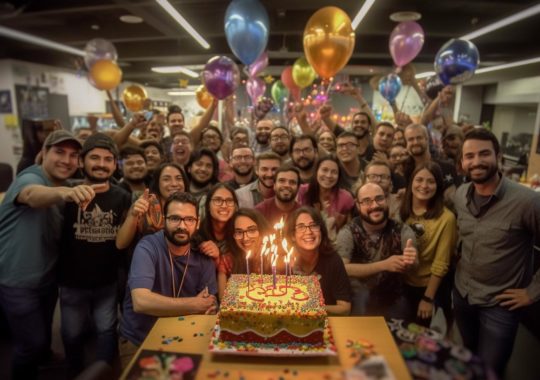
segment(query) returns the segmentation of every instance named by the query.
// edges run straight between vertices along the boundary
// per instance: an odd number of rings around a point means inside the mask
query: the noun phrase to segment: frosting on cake
[[[317,276],[288,276],[286,285],[286,277],[282,275],[276,276],[276,287],[274,288],[272,275],[263,275],[261,281],[261,275],[251,275],[248,289],[248,275],[232,275],[227,284],[226,290],[221,304],[219,317],[220,331],[220,339],[226,341],[235,341],[273,343],[289,343],[293,342],[319,344],[323,341],[323,332],[327,315],[324,306],[324,301]]]

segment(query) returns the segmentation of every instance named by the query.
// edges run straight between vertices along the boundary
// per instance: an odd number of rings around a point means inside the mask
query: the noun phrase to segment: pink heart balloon
[[[391,55],[396,66],[401,67],[412,61],[418,54],[421,50],[424,43],[424,32],[421,26],[417,23],[413,21],[407,21],[398,24],[391,33],[389,41],[389,47]]]

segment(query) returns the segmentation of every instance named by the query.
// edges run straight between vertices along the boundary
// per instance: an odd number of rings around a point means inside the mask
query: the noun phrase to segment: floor
[[[540,376],[540,340],[532,334],[524,326],[520,325],[517,336],[513,354],[507,368],[506,375],[504,380],[537,380]],[[9,375],[10,364],[11,346],[9,340],[3,336],[0,339],[0,379],[7,379]],[[60,322],[59,307],[56,308],[53,326],[53,351],[61,355],[65,354],[64,353],[60,335]],[[41,369],[40,375],[40,379],[45,380],[61,380],[65,379],[65,368],[62,364],[53,367]],[[454,329],[451,334],[455,340],[460,340],[459,335]]]

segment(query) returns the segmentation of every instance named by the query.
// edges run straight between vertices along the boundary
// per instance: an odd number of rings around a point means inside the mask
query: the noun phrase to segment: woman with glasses
[[[179,192],[183,192],[189,188],[189,181],[182,167],[173,163],[164,163],[159,167],[149,188],[136,200],[128,213],[126,219],[117,234],[116,241],[117,248],[122,249],[128,248],[134,241],[137,234],[139,235],[137,241],[143,236],[162,230],[164,225],[164,219],[162,208],[168,197],[174,193]]]
[[[440,166],[432,161],[415,168],[405,194],[400,211],[401,219],[413,229],[416,235],[419,265],[405,274],[405,295],[409,309],[409,318],[416,319],[417,323],[429,326],[434,308],[434,304],[443,305],[448,303],[441,294],[437,294],[440,285],[449,268],[451,258],[456,248],[456,220],[454,214],[443,205],[444,195],[443,175]]]
[[[217,266],[222,255],[226,253],[228,249],[228,245],[226,241],[226,225],[238,208],[238,201],[235,192],[229,185],[223,183],[219,183],[211,187],[204,201],[204,216],[201,215],[201,223],[199,228],[193,239],[200,243],[199,248],[203,253],[213,258]]]
[[[320,212],[311,207],[303,206],[292,213],[287,220],[285,230],[287,239],[293,243],[295,259],[293,273],[300,275],[318,275],[327,311],[331,315],[349,315],[351,308],[351,286],[342,259],[337,253],[329,239],[327,229]]]
[[[261,264],[260,259],[263,237],[270,232],[270,227],[264,216],[254,209],[240,208],[229,221],[227,228],[227,242],[230,249],[227,253],[222,256],[218,266],[218,293],[221,300],[225,290],[227,281],[231,274],[247,274],[246,261],[246,256],[250,250],[251,254],[249,261],[250,273],[260,273]],[[266,265],[264,269],[268,274],[270,268]]]
[[[354,206],[354,200],[350,192],[344,189],[341,184],[342,170],[337,159],[333,156],[325,156],[318,161],[314,175],[309,183],[301,185],[298,194],[298,203],[301,205],[311,205],[321,212],[328,230],[330,238],[333,241],[337,235],[337,233],[347,221],[350,213]]]

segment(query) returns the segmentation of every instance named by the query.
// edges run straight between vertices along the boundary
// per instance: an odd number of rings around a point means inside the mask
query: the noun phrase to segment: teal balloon
[[[281,107],[282,104],[285,98],[289,97],[289,92],[281,80],[276,80],[272,86],[271,90],[271,94],[274,101],[277,107]]]
[[[390,74],[380,79],[379,84],[379,91],[381,94],[388,102],[393,103],[398,95],[402,87],[401,80],[398,75],[394,74]]]
[[[227,8],[225,16],[225,33],[228,44],[236,57],[242,61],[245,65],[249,65],[255,62],[265,50],[269,36],[269,18],[265,7],[257,0],[233,0]]]

